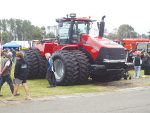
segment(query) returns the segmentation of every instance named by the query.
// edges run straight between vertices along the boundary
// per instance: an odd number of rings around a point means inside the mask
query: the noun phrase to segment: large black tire
[[[117,81],[118,81],[122,79],[125,72],[124,70],[119,73],[120,74],[115,75],[114,79],[112,80]]]
[[[122,75],[120,74],[117,75],[116,74],[113,80],[115,81],[118,81],[122,79]]]
[[[86,53],[81,52],[83,51],[76,50],[72,50],[71,49],[72,55],[73,53],[76,58],[78,63],[78,68],[79,66],[78,71],[79,71],[78,76],[76,83],[77,84],[82,85],[80,84],[84,84],[88,81],[89,75],[88,67],[89,65],[89,60],[85,54]]]
[[[68,85],[74,85],[77,79],[78,75],[78,63],[75,57],[72,53],[67,50],[61,50],[54,52],[52,55],[52,57],[55,69],[56,75],[55,73],[57,85],[65,86]]]
[[[33,60],[31,53],[30,55],[30,50],[28,49],[24,49],[26,50],[21,50],[22,53],[24,53],[24,59],[26,62],[28,67],[27,78],[28,79],[34,79],[34,76],[32,76],[33,74],[33,68],[34,64],[33,66],[33,62],[32,58]]]
[[[37,78],[41,78],[39,79],[44,78],[46,77],[46,69],[47,71],[46,66],[47,61],[45,57],[46,56],[41,56],[41,54],[39,50],[40,49],[32,48],[31,47],[31,51],[34,56],[35,54],[36,59],[35,57],[34,68],[35,66],[37,71],[33,71],[33,74],[37,75],[36,79]]]
[[[39,71],[38,59],[34,51],[34,49],[30,49],[30,55],[32,56],[33,66],[33,70],[32,75],[34,78],[38,78],[38,69]]]

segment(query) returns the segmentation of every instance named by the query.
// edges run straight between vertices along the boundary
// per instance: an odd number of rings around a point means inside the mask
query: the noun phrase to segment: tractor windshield
[[[79,33],[85,34],[89,34],[89,22],[81,21],[75,21],[74,28],[73,27],[74,33],[80,34]]]
[[[80,43],[81,35],[82,34],[89,34],[89,30],[90,22],[80,21],[75,21],[73,27],[72,39],[75,40],[76,43]],[[63,22],[63,26],[61,27],[59,27],[58,32],[59,43],[62,44],[68,44],[69,38],[69,32],[70,34],[69,30],[70,32],[71,22],[69,21],[70,22],[66,21],[68,22]]]
[[[147,43],[138,43],[137,46],[137,50],[140,51],[145,50],[146,53],[147,51]]]
[[[76,43],[79,44],[81,39],[81,35],[84,34],[89,34],[89,30],[90,22],[80,21],[75,21],[75,23],[73,27],[73,33],[72,38],[74,42],[72,43]]]
[[[67,44],[68,43],[69,35],[69,30],[71,22],[64,22],[62,27],[59,27],[58,32],[58,36],[60,44]]]

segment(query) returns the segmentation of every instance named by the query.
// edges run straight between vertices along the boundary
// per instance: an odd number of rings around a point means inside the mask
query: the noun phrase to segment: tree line
[[[125,24],[121,24],[123,25],[120,25],[118,29],[116,28],[113,29],[112,32],[108,32],[108,31],[106,28],[104,31],[104,37],[108,38],[112,40],[122,40],[124,38],[142,38],[140,37],[145,38],[150,38],[150,32],[150,31],[146,33],[149,33],[149,35],[141,34],[140,34],[134,30],[134,29],[131,25]],[[98,34],[98,30],[96,27],[94,30],[94,34]]]
[[[32,25],[30,21],[28,20],[24,20],[16,19],[10,18],[12,19],[4,19],[0,20],[0,30],[2,31],[3,43],[5,43],[9,42],[13,40],[16,41],[16,40],[23,41],[23,40],[28,41],[33,40],[37,40],[45,38],[55,38],[57,34],[57,27],[56,25],[52,26],[46,26],[48,27],[42,26],[41,28],[37,26]],[[150,31],[148,32],[149,34],[147,37],[145,34],[140,34],[135,31],[133,27],[127,24],[122,24],[124,25],[120,25],[119,28],[114,28],[111,33],[107,31],[109,30],[105,29],[104,37],[108,38],[112,40],[120,40],[124,38],[150,38]],[[95,28],[94,31],[94,35],[98,35],[98,28]],[[0,36],[1,34],[2,33],[0,31]]]
[[[26,41],[33,40],[37,40],[45,38],[55,38],[57,26],[46,26],[48,27],[42,26],[41,28],[37,26],[32,25],[30,21],[28,20],[15,19],[11,18],[12,19],[4,19],[0,20],[0,30],[1,32],[2,30],[2,35],[3,43],[5,43],[9,42],[13,40],[15,41],[17,40],[21,41],[26,40]],[[1,34],[1,33],[0,31],[0,36]]]

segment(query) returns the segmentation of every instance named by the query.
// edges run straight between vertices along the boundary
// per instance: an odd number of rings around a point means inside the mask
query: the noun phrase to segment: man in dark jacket
[[[7,53],[4,55],[8,56],[4,58],[1,63],[1,69],[0,76],[1,74],[0,87],[0,91],[2,86],[6,81],[8,83],[12,93],[13,95],[14,88],[11,78],[10,74],[12,65],[11,57],[12,59],[12,53],[10,52],[9,51],[7,55]],[[16,95],[15,93],[15,96],[18,96],[19,94]],[[2,95],[0,95],[0,96],[4,96]]]
[[[148,53],[144,53],[144,57],[142,61],[143,65],[144,65],[144,76],[141,77],[147,77],[145,75],[150,75],[150,58]]]
[[[52,58],[49,56],[51,56],[50,53],[46,53],[45,56],[47,60],[47,72],[46,77],[50,85],[48,86],[47,87],[47,88],[56,87],[56,83],[55,72],[54,74],[55,70],[53,64]]]
[[[15,98],[14,94],[15,96],[18,90],[19,85],[22,84],[25,90],[26,94],[26,100],[30,100],[31,99],[29,95],[28,88],[26,83],[27,75],[27,65],[24,59],[22,58],[24,58],[24,54],[22,52],[19,52],[16,54],[17,60],[15,67],[14,76],[15,81],[14,79],[15,83],[15,87],[14,90],[12,97],[7,100],[14,100]]]

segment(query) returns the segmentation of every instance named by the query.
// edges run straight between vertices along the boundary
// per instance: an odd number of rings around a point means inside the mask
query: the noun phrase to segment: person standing
[[[142,77],[147,77],[145,75],[150,75],[150,58],[148,53],[144,53],[144,57],[142,62],[144,66],[144,75]]]
[[[6,49],[5,48],[3,52],[2,55],[3,53],[3,58],[5,58],[5,53],[7,55]]]
[[[16,47],[16,53],[20,52],[19,51],[18,47],[17,49]]]
[[[141,66],[141,63],[140,54],[137,54],[136,57],[135,56],[133,63],[134,61],[135,70],[133,78],[134,80],[136,76],[137,80],[139,78],[139,74]]]
[[[14,64],[15,60],[16,52],[13,48],[12,50],[12,61]]]
[[[17,93],[19,85],[22,84],[23,88],[24,87],[26,94],[26,98],[24,99],[28,100],[32,99],[30,98],[28,88],[26,83],[27,75],[27,65],[24,59],[24,54],[22,52],[18,52],[16,55],[17,61],[15,66],[14,77],[15,81],[14,79],[15,84],[14,93],[13,91],[12,97],[7,100],[14,100],[15,98],[15,96]]]
[[[45,56],[47,60],[47,72],[46,77],[50,85],[48,86],[47,87],[47,88],[56,87],[56,83],[55,72],[54,74],[55,70],[55,67],[54,69],[53,62],[51,56],[51,54],[50,53],[46,53]]]
[[[1,69],[0,76],[1,74],[0,87],[0,91],[2,86],[6,81],[9,85],[10,89],[13,95],[14,88],[10,74],[12,65],[11,57],[12,59],[12,53],[10,52],[8,52],[7,57],[4,58],[1,63]],[[19,94],[14,95],[17,96],[21,94]],[[0,95],[1,97],[4,95]]]

